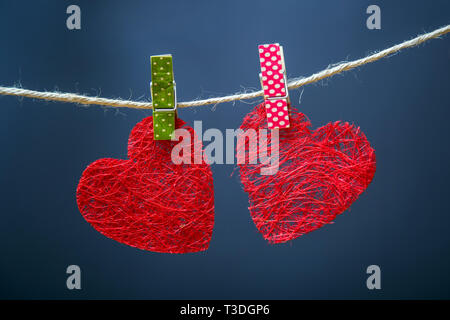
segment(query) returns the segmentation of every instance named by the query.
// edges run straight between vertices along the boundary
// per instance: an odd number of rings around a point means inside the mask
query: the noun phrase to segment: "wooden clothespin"
[[[176,86],[174,79],[172,56],[169,54],[163,55],[151,56],[151,66],[152,80],[150,84],[153,110],[153,118],[154,140],[169,140],[171,139],[175,129],[175,120],[177,113]]]
[[[264,94],[268,126],[269,129],[284,128],[289,128],[289,110],[290,104],[288,92],[286,71],[283,51],[283,47],[277,43],[273,44],[258,45],[261,70],[260,79]]]

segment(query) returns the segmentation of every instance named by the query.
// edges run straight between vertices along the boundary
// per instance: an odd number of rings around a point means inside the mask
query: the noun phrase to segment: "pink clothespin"
[[[286,70],[284,60],[283,48],[277,43],[273,44],[258,45],[261,69],[260,78],[264,94],[268,126],[269,129],[281,128],[289,128],[289,107],[290,103],[288,94]]]

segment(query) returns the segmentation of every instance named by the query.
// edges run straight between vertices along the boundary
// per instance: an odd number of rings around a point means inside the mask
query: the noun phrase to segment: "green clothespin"
[[[152,82],[150,83],[153,109],[153,118],[154,140],[169,140],[171,139],[175,129],[176,105],[176,85],[174,79],[172,57],[172,55],[163,55],[151,56],[151,64]]]

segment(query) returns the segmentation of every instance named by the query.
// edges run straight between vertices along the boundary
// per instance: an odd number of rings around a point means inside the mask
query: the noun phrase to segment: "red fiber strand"
[[[291,108],[290,117],[290,129],[279,129],[279,170],[275,175],[260,175],[261,168],[267,167],[267,164],[249,164],[249,150],[247,140],[238,141],[237,154],[245,157],[245,163],[239,165],[241,180],[245,191],[249,194],[250,212],[254,223],[265,239],[272,243],[282,243],[296,238],[332,222],[336,216],[346,210],[368,186],[372,180],[376,167],[375,152],[359,128],[346,122],[335,121],[313,131],[309,129],[310,123],[305,115]],[[267,120],[264,102],[258,106],[244,118],[241,129],[267,129]],[[272,135],[268,134],[269,155]]]
[[[174,164],[171,159],[172,147],[179,142],[167,141],[153,141],[153,118],[148,116],[134,127],[129,138],[128,151],[129,160],[122,160],[106,158],[98,160],[89,165],[81,177],[77,191],[78,206],[84,218],[98,231],[104,235],[119,242],[142,249],[156,252],[181,253],[202,251],[208,248],[213,229],[214,219],[214,200],[212,171],[207,163],[194,164],[194,144],[202,151],[202,146],[192,128],[185,125],[184,121],[177,119],[176,128],[182,127],[191,133],[192,164]]]

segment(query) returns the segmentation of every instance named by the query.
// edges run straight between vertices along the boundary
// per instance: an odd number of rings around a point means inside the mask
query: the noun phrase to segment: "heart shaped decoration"
[[[179,141],[154,141],[153,136],[153,118],[148,116],[134,127],[129,138],[128,149],[129,160],[122,160],[106,158],[98,160],[89,165],[82,175],[77,190],[77,201],[79,209],[83,216],[97,231],[110,238],[122,243],[145,250],[170,253],[182,253],[202,251],[208,248],[213,229],[214,219],[214,201],[212,172],[209,165],[204,162],[195,165],[192,157],[191,164],[173,164],[171,157],[172,149]],[[177,119],[174,127],[188,130],[191,137],[191,151],[196,143],[198,150],[202,150],[202,145],[192,128],[185,125],[184,121]]]
[[[265,239],[272,243],[283,243],[315,230],[332,221],[352,204],[371,182],[376,169],[375,152],[360,129],[348,123],[336,122],[328,124],[313,131],[309,129],[310,123],[306,116],[291,107],[290,114],[290,128],[279,130],[279,169],[274,175],[261,175],[261,169],[268,165],[263,163],[249,164],[248,157],[248,143],[244,140],[238,140],[237,154],[246,155],[245,163],[239,164],[241,180],[249,197],[249,209],[254,223]],[[245,117],[240,129],[245,130],[254,129],[257,133],[259,129],[267,129],[267,122],[265,106],[263,102]],[[268,145],[277,145],[276,141],[271,141],[270,134],[267,140]]]

